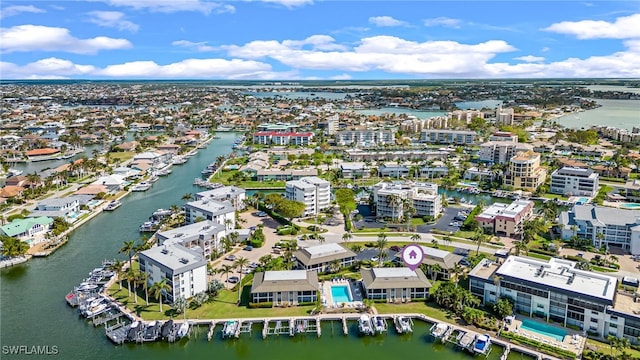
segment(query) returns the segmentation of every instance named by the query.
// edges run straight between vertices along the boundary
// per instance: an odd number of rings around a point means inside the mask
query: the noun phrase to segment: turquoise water
[[[348,286],[344,285],[340,285],[342,286],[331,286],[331,295],[334,303],[340,303],[351,302],[353,301],[351,295],[349,291]]]
[[[523,319],[522,322],[521,328],[525,330],[531,331],[536,333],[550,337],[558,341],[562,342],[567,334],[565,330],[548,325],[544,323],[537,322],[529,319]]]
[[[585,197],[581,197],[581,199],[580,197],[576,203],[579,204],[585,204],[587,203],[589,199]]]
[[[589,110],[575,114],[567,114],[554,120],[559,124],[569,128],[589,128],[594,125],[600,125],[611,126],[631,130],[633,126],[638,126],[639,122],[640,106],[640,100],[605,100],[597,99],[597,103],[603,106],[592,110]]]
[[[625,203],[620,205],[620,208],[629,209],[640,209],[640,203]]]
[[[87,206],[92,207],[99,205],[102,201],[98,200],[92,200],[87,203]]]

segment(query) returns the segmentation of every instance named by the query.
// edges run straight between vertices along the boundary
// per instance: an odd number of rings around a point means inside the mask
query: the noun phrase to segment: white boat
[[[172,215],[172,211],[171,210],[159,208],[151,215],[154,217],[164,217]]]
[[[372,326],[371,321],[371,320],[368,315],[363,314],[358,320],[358,328],[360,333],[364,335],[374,335],[375,333]]]
[[[159,223],[154,221],[146,221],[148,222],[144,222],[139,228],[139,231],[142,232],[155,232],[159,227]]]
[[[91,284],[81,284],[78,288],[77,290],[80,291],[87,291],[96,289],[98,286],[99,285]]]
[[[473,347],[473,349],[474,353],[481,354],[485,355],[489,353],[491,346],[490,336],[486,334],[482,335],[477,335],[474,342]]]
[[[235,320],[230,320],[232,321],[228,321],[224,324],[223,331],[223,337],[235,337],[238,330],[239,321]]]
[[[403,316],[399,316],[394,319],[397,332],[402,334],[403,333],[411,333],[412,331],[412,321],[410,317]]]
[[[159,179],[159,177],[154,174],[150,176],[147,180],[147,182],[154,183],[158,181]]]
[[[97,315],[107,310],[109,305],[105,303],[102,303],[97,306],[90,309],[91,310],[86,311],[86,316],[88,317],[92,317]]]
[[[380,334],[386,331],[387,329],[387,324],[386,320],[378,316],[375,316],[371,317],[371,322],[376,333]]]
[[[23,174],[24,173],[23,171],[18,169],[11,168],[7,171],[10,176],[18,176]]]
[[[178,165],[183,164],[187,162],[187,159],[183,157],[175,157],[172,162],[174,165]]]
[[[113,211],[122,205],[122,203],[118,200],[113,200],[106,206],[104,210],[107,211]]]
[[[189,332],[189,326],[188,322],[184,321],[180,326],[177,332],[177,336],[178,338],[182,338],[188,336]]]
[[[138,192],[146,191],[150,189],[152,185],[151,183],[144,181],[142,182],[141,182],[132,186],[131,191]]]
[[[438,339],[442,337],[446,333],[450,326],[444,323],[437,323],[432,326],[430,330],[432,336],[433,336]]]

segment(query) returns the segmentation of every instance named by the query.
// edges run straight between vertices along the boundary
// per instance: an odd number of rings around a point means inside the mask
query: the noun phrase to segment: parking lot
[[[442,217],[434,224],[420,225],[415,228],[418,233],[430,233],[433,228],[441,231],[452,232],[454,233],[458,231],[464,220],[453,220],[460,211],[465,210],[464,208],[454,207],[449,206],[445,208]],[[360,221],[354,222],[354,226],[358,228],[362,227],[367,228],[380,229],[385,227],[385,223],[376,221],[375,216],[367,216]],[[450,224],[457,222],[459,226],[453,226]],[[398,225],[402,227],[404,225]]]

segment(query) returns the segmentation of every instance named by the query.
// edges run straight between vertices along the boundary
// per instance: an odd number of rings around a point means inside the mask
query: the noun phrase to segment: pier
[[[343,331],[344,335],[348,335],[348,328],[347,321],[346,317],[342,317],[342,319]]]
[[[207,334],[207,340],[210,341],[211,341],[212,337],[213,337],[216,324],[216,321],[214,320],[212,321]]]

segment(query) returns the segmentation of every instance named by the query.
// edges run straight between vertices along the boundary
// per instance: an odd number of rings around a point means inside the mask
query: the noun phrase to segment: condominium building
[[[314,176],[309,177],[304,177],[299,180],[286,181],[285,197],[290,200],[297,201],[304,203],[305,205],[304,217],[317,215],[321,211],[329,207],[331,202],[331,195],[330,182]]]
[[[332,136],[336,134],[339,128],[339,114],[336,113],[326,118],[326,126],[327,124],[326,131],[327,135]]]
[[[572,196],[585,196],[592,197],[597,194],[599,186],[599,175],[590,169],[568,167],[564,167],[554,171],[551,176],[550,193]]]
[[[603,246],[619,248],[634,255],[640,255],[640,210],[630,210],[599,206],[588,204],[574,205],[572,209],[561,213],[558,220],[561,231],[562,239],[567,240],[574,236],[589,239],[597,249]]]
[[[224,186],[215,189],[199,192],[195,194],[195,200],[207,199],[211,200],[220,201],[227,201],[231,203],[236,210],[241,210],[245,208],[246,194],[245,189],[240,188],[233,186]]]
[[[631,312],[627,304],[628,298],[616,293],[618,278],[608,275],[576,269],[576,262],[554,258],[547,261],[510,255],[502,264],[483,259],[469,274],[470,284],[470,291],[481,299],[483,304],[495,303],[499,299],[505,297],[513,301],[515,311],[526,316],[539,318],[565,326],[574,326],[600,337],[611,335],[628,338],[632,341],[637,341],[637,337],[640,333],[640,316]]]
[[[508,141],[490,141],[480,145],[479,156],[479,161],[495,164],[502,164],[506,163],[519,152],[525,152],[533,149],[532,145]]]
[[[475,118],[484,119],[484,112],[477,110],[456,110],[452,112],[446,114],[449,119],[455,119],[460,121],[464,121],[467,124],[471,122]]]
[[[287,132],[265,131],[261,131],[253,134],[253,143],[255,144],[287,146],[285,145],[309,146],[313,137],[313,133],[309,132],[300,133],[296,132]]]
[[[185,247],[203,254],[206,258],[210,258],[213,253],[222,251],[221,239],[226,236],[228,232],[225,226],[216,223],[210,220],[207,220],[195,223],[168,230],[156,232],[156,237],[158,245],[166,245],[179,244]]]
[[[299,269],[323,271],[327,271],[333,262],[338,262],[340,267],[344,267],[351,266],[355,261],[356,254],[352,251],[336,243],[330,243],[303,248],[294,253],[297,264]]]
[[[489,230],[494,234],[500,236],[507,236],[512,237],[521,234],[523,230],[523,223],[533,215],[534,201],[518,200],[509,204],[495,203],[491,205],[474,218],[482,228]]]
[[[532,151],[525,152],[521,152],[510,159],[508,170],[503,174],[503,185],[518,189],[533,191],[545,182],[547,174],[546,169],[540,165],[540,154]]]
[[[320,289],[317,272],[313,271],[299,270],[288,270],[286,271],[268,271],[255,273],[252,284],[251,291],[252,302],[256,303],[263,302],[272,302],[274,306],[289,305],[297,305],[300,303],[309,303],[317,301]]]
[[[512,125],[514,121],[514,109],[512,108],[503,108],[499,105],[496,110],[496,122],[497,124],[506,125]]]
[[[147,285],[150,286],[164,279],[171,289],[162,297],[172,302],[179,296],[189,299],[196,294],[207,290],[207,269],[206,271],[207,260],[200,252],[191,250],[179,244],[173,244],[169,245],[157,246],[139,253],[139,270],[147,275]]]
[[[513,133],[509,132],[504,132],[500,131],[494,133],[489,136],[488,141],[500,141],[517,143],[519,139],[517,135]]]
[[[374,147],[389,144],[395,144],[395,135],[393,131],[389,130],[372,130],[366,129],[364,130],[352,130],[340,131],[335,134],[335,141],[338,146]]]
[[[422,130],[421,135],[420,142],[442,144],[446,144],[467,145],[476,143],[477,134],[473,131],[451,130],[443,130],[431,129],[427,130]]]
[[[399,267],[397,268],[375,268],[361,269],[362,282],[365,292],[364,296],[368,299],[385,300],[389,302],[402,301],[402,302],[413,299],[424,299],[428,298],[429,294],[430,283],[420,268],[415,271],[405,267]]]
[[[640,202],[640,179],[634,179],[626,182],[624,186],[620,191],[625,196],[627,200],[636,202]]]
[[[402,181],[393,183],[383,182],[376,184],[373,189],[373,202],[377,218],[389,218],[393,221],[398,221],[403,219],[408,209],[410,208],[414,209],[413,216],[429,216],[435,218],[442,212],[442,202],[441,197],[438,193],[438,185],[429,183],[414,183],[410,181]]]
[[[202,199],[189,202],[184,205],[185,213],[185,220],[187,224],[195,223],[199,220],[209,220],[221,225],[225,226],[228,231],[235,228],[236,219],[235,214],[235,209],[231,203],[226,201],[222,202],[204,198]]]

